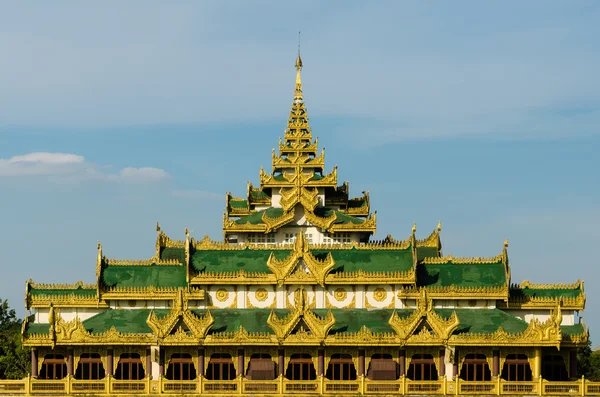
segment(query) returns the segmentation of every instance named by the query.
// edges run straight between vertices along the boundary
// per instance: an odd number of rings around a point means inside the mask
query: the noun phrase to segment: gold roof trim
[[[39,289],[51,290],[62,289],[71,289],[75,290],[79,288],[84,289],[96,289],[97,285],[89,283],[84,283],[80,281],[70,284],[61,284],[51,283],[53,284],[45,283],[37,283],[30,281],[29,283],[32,288]]]
[[[585,308],[586,296],[583,292],[576,297],[534,297],[530,296],[520,297],[510,297],[508,301],[500,303],[500,307],[515,308],[553,308],[559,303],[561,303],[564,309],[578,310],[582,310]]]
[[[215,333],[206,336],[203,345],[235,344],[236,345],[277,345],[277,340],[276,336],[270,333],[263,332],[251,333],[246,330],[241,324],[240,326],[235,332],[223,332]]]
[[[104,308],[108,308],[108,304],[104,301],[99,302],[97,296],[84,297],[73,294],[67,294],[63,295],[30,295],[26,298],[28,302],[27,309],[32,308],[37,308],[53,306],[56,307],[85,307]]]
[[[162,259],[153,258],[149,259],[138,260],[134,260],[110,259],[106,259],[105,262],[107,265],[116,266],[141,266],[160,265],[171,266],[175,265],[182,266],[181,262],[176,259]]]
[[[267,216],[265,211],[262,216],[262,220],[267,227],[265,234],[288,223],[294,220],[294,211],[289,212],[285,213],[278,217],[272,218]]]
[[[524,288],[539,289],[581,289],[583,292],[584,282],[579,280],[573,283],[565,283],[543,284],[535,284],[531,283],[527,280],[525,280],[520,284],[515,284],[511,285],[511,289],[520,289]]]
[[[405,272],[372,272],[360,270],[354,272],[329,274],[326,278],[326,284],[369,284],[386,282],[384,283],[393,283],[406,284],[415,282],[415,273],[413,269]]]
[[[191,277],[190,282],[196,284],[216,283],[225,284],[238,284],[242,283],[261,284],[274,284],[276,280],[275,276],[270,273],[247,272],[242,269],[236,272],[205,272],[196,274]]]
[[[152,285],[147,287],[110,287],[103,291],[102,297],[106,300],[111,299],[124,300],[128,299],[147,300],[154,300],[158,299],[165,300],[174,299],[178,291],[178,287],[156,287]],[[205,297],[205,291],[202,289],[193,288],[187,293],[188,299],[203,300]]]
[[[442,257],[428,257],[423,259],[421,263],[426,264],[447,264],[451,262],[454,264],[493,264],[502,263],[503,259],[503,255],[499,255],[494,257],[484,258],[486,257],[474,257],[470,258],[466,257],[454,257],[450,255]]]
[[[160,227],[157,221],[156,228],[158,235],[157,234],[156,248],[156,256],[158,259],[160,252],[160,248],[185,248],[185,240],[174,240],[168,237],[165,233]]]
[[[411,286],[406,286],[396,292],[399,299],[416,299],[421,295],[423,290],[426,290],[428,296],[433,298],[452,299],[473,299],[474,297],[504,299],[507,299],[508,295],[508,287],[505,285],[497,287],[465,287],[453,285],[449,286],[419,287]]]

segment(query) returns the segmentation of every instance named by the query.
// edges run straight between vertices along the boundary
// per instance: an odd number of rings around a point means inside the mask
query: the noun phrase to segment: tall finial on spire
[[[299,30],[298,35],[298,53],[297,58],[295,64],[297,70],[296,83],[294,99],[296,100],[303,101],[302,90],[301,76],[300,72],[303,66],[300,54],[300,36],[301,32]]]

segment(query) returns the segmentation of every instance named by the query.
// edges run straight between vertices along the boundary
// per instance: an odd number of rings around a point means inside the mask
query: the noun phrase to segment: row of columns
[[[577,377],[577,351],[572,349],[569,353],[569,371],[571,379]],[[491,374],[493,378],[500,375],[500,350],[493,350]],[[358,349],[358,361],[357,376],[366,376],[365,359],[365,349]],[[31,373],[33,378],[38,377],[38,363],[39,357],[37,348],[32,348],[31,353]],[[536,347],[533,373],[533,377],[538,379],[541,375],[541,349]],[[107,349],[107,358],[106,375],[114,376],[114,354],[113,349]],[[446,350],[441,348],[439,356],[439,377],[446,377],[446,367],[445,362]],[[73,348],[67,348],[67,374],[73,376],[74,374],[74,365]],[[238,376],[244,376],[244,349],[238,349],[237,362]],[[318,349],[318,361],[317,376],[324,376],[324,349]],[[204,364],[204,349],[198,349],[198,366],[197,371],[199,376],[203,376],[205,371]],[[406,350],[399,350],[399,364],[400,374],[406,374]],[[285,376],[284,365],[284,349],[278,349],[278,367],[280,376]],[[161,349],[159,352],[159,374],[164,375],[165,351]],[[146,370],[151,373],[152,363],[151,350],[147,348],[145,357],[146,363]],[[458,372],[457,363],[453,362],[451,378],[455,377]]]

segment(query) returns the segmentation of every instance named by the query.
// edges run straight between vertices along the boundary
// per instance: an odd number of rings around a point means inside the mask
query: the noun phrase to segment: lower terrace
[[[574,351],[560,352],[554,349],[520,348],[518,353],[514,348],[484,349],[469,348],[448,354],[446,349],[428,347],[407,349],[375,348],[358,349],[348,348],[346,352],[320,348],[298,347],[282,349],[259,347],[241,349],[237,347],[215,349],[191,347],[174,347],[170,349],[128,351],[126,347],[116,348],[58,348],[50,353],[41,349],[34,349],[32,355],[32,376],[22,380],[0,381],[0,395],[109,395],[120,394],[137,395],[160,394],[167,395],[200,394],[220,396],[243,395],[446,395],[507,395],[600,396],[600,384],[577,378]]]

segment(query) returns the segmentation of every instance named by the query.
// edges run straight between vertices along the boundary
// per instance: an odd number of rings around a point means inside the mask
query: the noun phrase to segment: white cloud
[[[162,169],[150,167],[135,168],[131,167],[128,167],[121,170],[118,175],[118,178],[125,181],[149,181],[168,178],[169,174]]]
[[[46,177],[48,181],[65,182],[79,182],[87,180],[93,180],[121,182],[145,182],[169,178],[168,172],[158,168],[146,167],[137,168],[131,167],[122,168],[118,173],[108,173],[103,171],[97,166],[86,161],[84,157],[76,154],[54,152],[33,152],[28,154],[14,156],[7,159],[0,159],[0,177],[22,178],[27,177]]]

